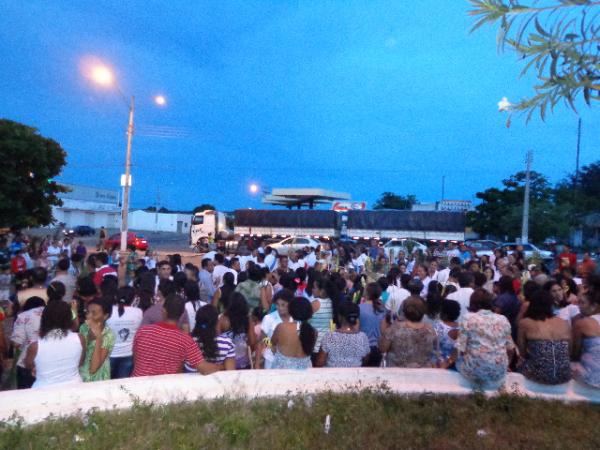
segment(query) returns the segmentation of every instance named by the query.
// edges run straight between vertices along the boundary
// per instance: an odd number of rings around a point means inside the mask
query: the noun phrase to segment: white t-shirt
[[[295,262],[294,262],[290,260],[289,259],[288,266],[290,269],[290,270],[294,271],[299,268],[302,267],[303,269],[304,265],[305,265],[303,260],[299,260]]]
[[[305,259],[306,260],[306,264],[310,267],[314,267],[315,264],[317,260],[316,256],[314,252],[312,252],[308,254]]]
[[[459,318],[459,321],[464,320],[468,311],[470,304],[470,298],[474,290],[468,287],[466,288],[459,288],[457,291],[450,294],[447,297],[448,300],[455,300],[460,304],[461,310]]]
[[[118,310],[118,306],[114,305],[112,311],[111,317],[107,320],[107,324],[115,335],[115,344],[111,353],[110,357],[127,357],[132,355],[132,348],[134,337],[142,322],[143,314],[142,310],[136,307],[129,306],[125,306],[123,315],[119,318]]]
[[[261,323],[261,329],[264,334],[270,339],[271,339],[276,327],[283,322],[278,312],[274,311],[264,317]],[[265,369],[271,369],[274,358],[274,355],[271,348],[267,348],[263,354],[265,362]],[[289,321],[290,322],[294,321],[290,316]]]
[[[72,247],[69,245],[63,245],[61,251],[62,252],[66,252],[66,253],[69,258],[71,258],[72,254]]]
[[[394,314],[398,315],[404,300],[410,296],[410,292],[404,288],[398,287],[394,285],[390,285],[386,290],[389,294],[388,298],[385,304],[385,308],[390,311]]]
[[[206,305],[207,303],[200,300],[196,301],[197,302],[187,301],[185,304],[185,310],[187,314],[188,318],[190,333],[194,330],[196,321],[195,317],[198,310],[202,307]]]
[[[428,294],[429,283],[433,280],[432,279],[429,275],[423,280],[422,279],[423,287],[423,288],[420,294],[422,298],[426,298]]]
[[[277,266],[275,257],[273,253],[269,253],[271,254],[265,256],[265,260],[264,261],[266,265],[269,269],[269,271],[272,271],[276,269],[276,265]]]
[[[60,339],[53,329],[46,337],[38,340],[38,350],[35,358],[36,378],[32,388],[40,388],[51,385],[64,384],[74,384],[82,382],[79,372],[79,364],[83,348],[78,334],[70,331]]]
[[[50,245],[47,250],[48,259],[53,260],[57,260],[61,252],[61,248],[60,247],[56,247],[52,245]]]
[[[579,306],[570,304],[555,312],[556,316],[566,321],[571,325],[573,318],[580,314]]]
[[[210,251],[202,255],[202,259],[207,259],[214,260],[214,258],[217,252],[215,251]]]
[[[234,277],[234,283],[237,284],[237,272],[234,270],[223,265],[220,264],[215,266],[212,275],[213,282],[216,287],[222,287],[224,283],[223,282],[223,275],[228,272],[232,273]]]
[[[148,257],[143,258],[145,259],[146,266],[148,269],[149,270],[156,268],[156,261],[154,258]]]
[[[447,283],[449,276],[450,272],[450,268],[448,267],[438,272],[437,273],[437,281],[442,284],[444,285]]]

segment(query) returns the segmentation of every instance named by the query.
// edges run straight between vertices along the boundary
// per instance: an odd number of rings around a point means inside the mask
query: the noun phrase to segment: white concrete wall
[[[191,219],[191,214],[165,213],[157,213],[140,210],[130,211],[128,219],[130,229],[145,231],[155,231],[178,232],[178,222],[182,222],[181,233],[184,234],[189,234]]]
[[[99,228],[102,226],[109,228],[120,228],[120,210],[105,211],[83,210],[60,207],[58,208],[53,208],[53,217],[58,222],[64,222],[66,226],[72,228],[79,225],[88,225],[95,228]]]
[[[421,394],[425,393],[455,395],[467,395],[472,393],[472,385],[457,372],[437,369],[352,368],[348,369],[312,369],[305,371],[279,370],[258,370],[221,372],[208,376],[193,374],[183,374],[123,379],[66,386],[55,386],[42,389],[19,390],[0,392],[0,421],[14,421],[16,417],[22,419],[26,425],[39,422],[51,416],[58,417],[88,413],[91,409],[106,410],[129,408],[137,401],[158,405],[202,399],[213,399],[225,396],[232,398],[285,397],[296,394],[312,394],[325,391],[342,393],[358,389],[377,388],[385,384],[390,391],[400,394]],[[543,399],[600,403],[600,391],[580,384],[574,381],[556,386],[546,386],[529,381],[518,373],[509,373],[505,381],[506,391]],[[497,395],[499,390],[488,390],[484,393],[489,396]]]

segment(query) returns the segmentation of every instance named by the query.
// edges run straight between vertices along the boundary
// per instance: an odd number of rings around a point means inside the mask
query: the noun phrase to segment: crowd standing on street
[[[482,257],[462,244],[436,243],[426,251],[386,253],[377,241],[355,246],[327,243],[282,254],[256,238],[234,252],[220,247],[201,256],[198,265],[183,262],[177,254],[158,260],[150,250],[145,255],[132,248],[124,255],[104,247],[106,234],[92,252],[80,242],[50,237],[34,240],[22,233],[0,237],[0,353],[3,386],[21,389],[131,377],[181,373],[208,374],[222,370],[304,370],[313,367],[380,367],[433,368],[456,371],[476,386],[500,386],[508,371],[515,371],[536,382],[555,386],[573,379],[600,389],[600,277],[591,254],[585,254],[581,263],[567,245],[558,255],[552,271],[541,261],[527,260],[519,247],[509,255],[501,249]]]

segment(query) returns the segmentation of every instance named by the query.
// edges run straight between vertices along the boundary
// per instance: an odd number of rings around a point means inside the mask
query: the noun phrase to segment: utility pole
[[[157,186],[157,192],[155,210],[155,232],[159,231],[158,230],[158,214],[160,199],[160,192],[158,184]]]
[[[523,214],[522,223],[521,244],[528,244],[529,219],[530,199],[530,176],[531,166],[533,159],[533,150],[528,150],[526,158],[526,179],[524,195]]]
[[[442,185],[441,200],[442,202],[445,198],[445,175],[443,175],[442,178]]]
[[[132,139],[134,131],[134,110],[135,106],[134,102],[134,98],[132,95],[129,110],[129,117],[127,131],[127,144],[126,153],[125,172],[123,184],[123,198],[121,214],[121,237],[120,248],[121,254],[125,254],[127,247],[128,221],[129,198],[131,182],[131,151]]]

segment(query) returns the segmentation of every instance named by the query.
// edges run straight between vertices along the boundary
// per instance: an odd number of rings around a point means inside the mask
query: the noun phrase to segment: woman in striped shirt
[[[312,304],[313,315],[309,322],[318,332],[317,338],[313,352],[313,358],[315,358],[320,348],[322,337],[328,332],[335,328],[332,325],[334,321],[337,322],[337,313],[339,301],[339,293],[335,284],[326,278],[318,278],[314,283],[312,293],[314,300]]]
[[[195,326],[192,332],[192,336],[198,344],[205,360],[215,364],[223,364],[225,370],[235,370],[235,348],[231,339],[224,334],[217,334],[218,312],[216,308],[210,304],[201,307],[196,314]],[[196,371],[188,367],[186,366],[186,371]]]

